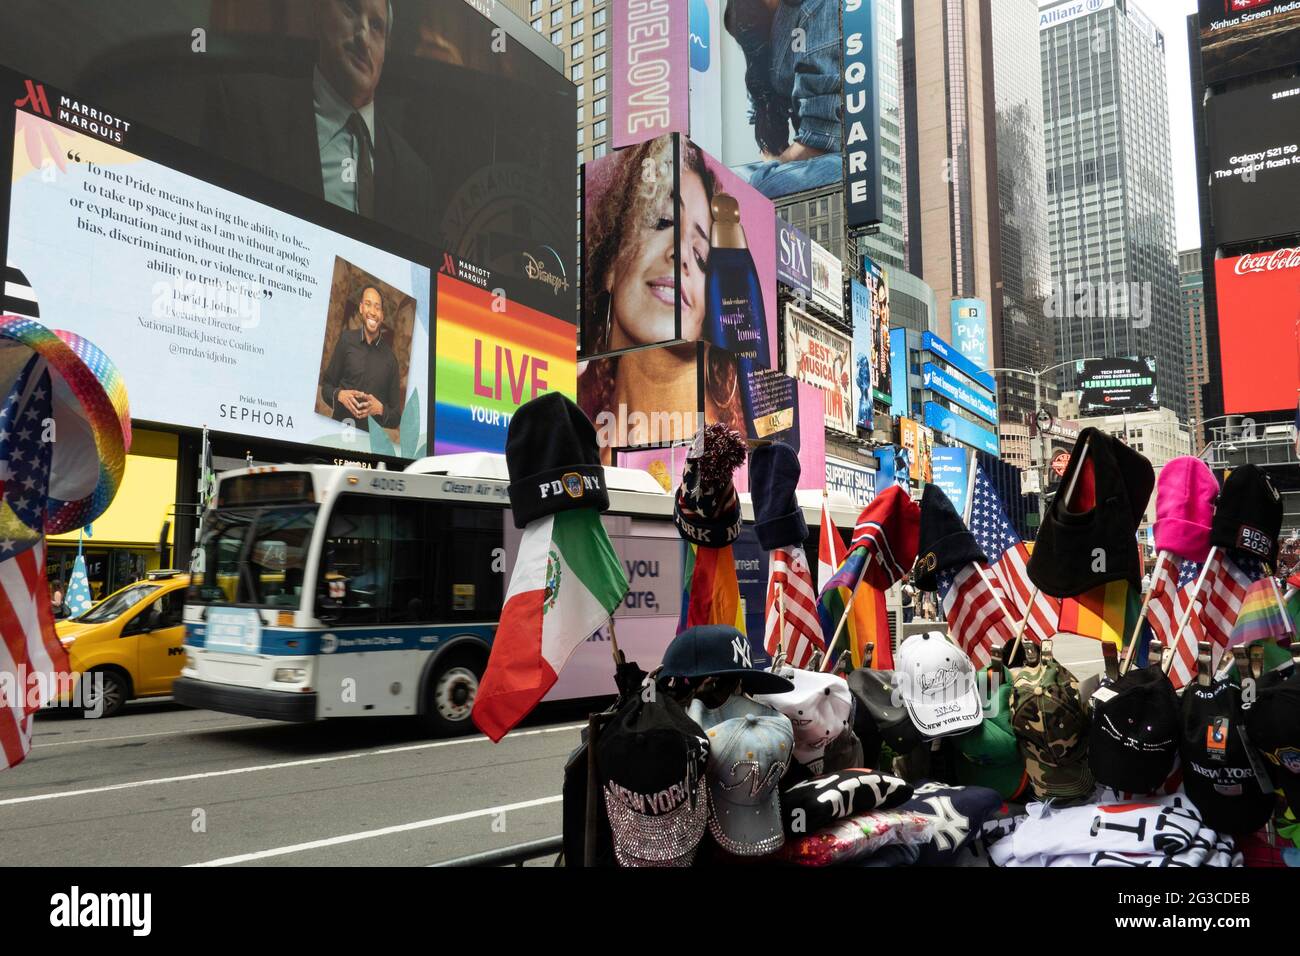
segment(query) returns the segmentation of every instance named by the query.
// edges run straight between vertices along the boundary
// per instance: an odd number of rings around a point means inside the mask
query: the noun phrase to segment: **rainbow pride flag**
[[[1241,606],[1229,640],[1229,647],[1239,646],[1262,640],[1279,639],[1289,642],[1296,632],[1292,620],[1280,602],[1272,580],[1267,575],[1250,585]]]
[[[1128,581],[1110,581],[1074,597],[1062,599],[1058,628],[1060,632],[1074,634],[1100,641],[1109,641],[1121,650],[1138,621],[1141,604],[1140,594]]]
[[[722,624],[736,627],[742,634],[746,631],[733,550],[730,545],[720,548],[701,547],[683,540],[686,552],[683,564],[683,595],[677,632],[699,625]]]
[[[881,669],[893,669],[891,637],[884,591],[865,582],[858,586],[858,594],[845,627],[854,668],[866,666]],[[843,634],[834,649],[829,644],[843,615],[853,587],[870,555],[864,547],[852,552],[826,584],[819,598],[818,610],[824,638],[828,642],[828,653],[838,656],[845,645]],[[871,660],[863,660],[867,643],[875,644]]]

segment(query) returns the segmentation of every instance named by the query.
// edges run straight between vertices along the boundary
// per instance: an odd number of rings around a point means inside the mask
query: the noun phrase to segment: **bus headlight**
[[[277,668],[274,673],[274,682],[299,683],[305,680],[307,675],[306,669],[302,668]]]

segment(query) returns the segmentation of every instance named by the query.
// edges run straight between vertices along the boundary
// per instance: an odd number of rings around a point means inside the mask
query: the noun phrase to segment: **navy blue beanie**
[[[803,544],[808,535],[807,523],[796,499],[796,489],[801,473],[797,452],[790,446],[779,441],[755,449],[750,456],[749,482],[755,517],[755,530],[761,546],[767,550]]]

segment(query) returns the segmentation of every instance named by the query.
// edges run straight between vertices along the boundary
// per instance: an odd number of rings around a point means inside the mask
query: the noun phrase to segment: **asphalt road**
[[[565,758],[579,742],[578,712],[547,713],[495,745],[482,736],[427,740],[409,720],[380,718],[292,725],[190,709],[167,702],[135,702],[119,717],[97,721],[66,713],[42,713],[35,722],[32,753],[24,763],[0,774],[0,865],[123,866],[146,865],[419,866],[560,834],[561,773]]]
[[[121,866],[420,866],[554,836],[561,832],[561,777],[564,760],[577,745],[585,707],[548,708],[496,745],[481,736],[439,740],[425,739],[416,723],[399,718],[366,718],[291,725],[189,709],[167,700],[131,703],[120,717],[93,720],[68,712],[44,712],[35,721],[32,753],[24,763],[0,775],[0,865]],[[1056,653],[1081,679],[1101,668],[1095,642],[1061,638]]]

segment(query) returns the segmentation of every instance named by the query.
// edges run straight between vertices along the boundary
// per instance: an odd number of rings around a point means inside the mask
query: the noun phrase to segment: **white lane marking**
[[[213,867],[231,865],[295,853],[448,824],[491,815],[557,803],[563,799],[561,795],[553,796],[397,825],[248,853],[187,865],[191,867]]]
[[[265,726],[264,723],[251,721],[247,723],[218,725],[187,730],[135,734],[107,737],[88,737],[83,739],[37,744],[32,744],[32,749],[57,746],[78,745],[152,737],[183,735],[228,729],[248,728]]]
[[[198,780],[263,771],[309,766],[373,756],[396,754],[487,741],[486,736],[476,736],[398,747],[389,747],[338,755],[290,761],[121,783],[77,790],[59,791],[4,799],[0,799],[0,806],[4,806],[131,789],[149,786]],[[569,731],[585,727],[585,722],[511,733],[508,739]]]

